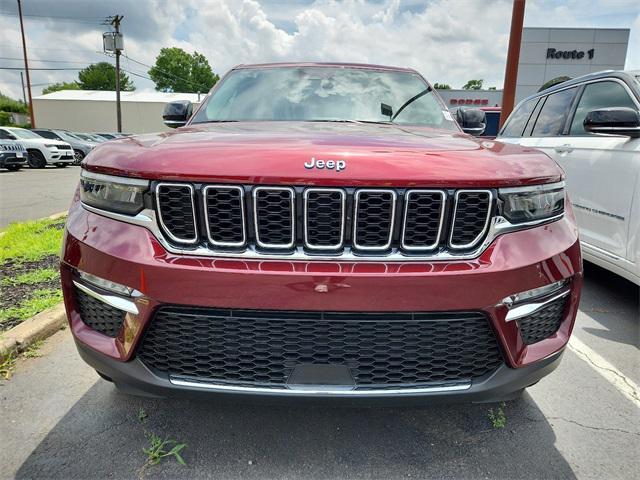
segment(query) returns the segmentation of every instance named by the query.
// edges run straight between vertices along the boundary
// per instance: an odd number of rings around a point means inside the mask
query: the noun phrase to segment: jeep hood
[[[559,181],[564,174],[554,161],[538,150],[471,137],[463,133],[426,128],[383,124],[299,122],[233,122],[194,125],[168,132],[135,136],[114,140],[98,145],[87,157],[83,165],[91,171],[157,180],[303,185],[436,186],[466,187],[473,186],[494,187]],[[312,158],[347,162],[343,171],[303,167]]]

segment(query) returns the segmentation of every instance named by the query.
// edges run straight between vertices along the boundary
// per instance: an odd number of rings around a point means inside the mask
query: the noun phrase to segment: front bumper
[[[27,161],[27,154],[28,153],[24,152],[23,157],[20,158],[16,156],[16,152],[0,152],[0,168],[6,168],[7,166],[20,165],[25,165]]]
[[[463,398],[474,402],[501,399],[534,383],[554,369],[569,338],[576,314],[582,280],[582,267],[576,226],[570,211],[559,221],[539,227],[502,235],[476,260],[412,263],[295,262],[275,260],[259,261],[207,258],[172,254],[166,251],[151,232],[142,227],[124,223],[86,211],[76,199],[69,213],[61,272],[66,306],[71,328],[82,356],[89,364],[121,385],[137,391],[159,395],[172,394],[178,391],[282,397],[295,396],[356,398],[355,394],[310,389],[305,392],[228,389],[177,381],[150,371],[135,355],[155,311],[162,305],[183,305],[231,309],[331,311],[338,312],[398,312],[481,311],[487,314],[506,363],[486,378],[475,379],[467,388],[435,388],[410,391],[391,390],[365,395],[371,398]],[[81,321],[73,284],[78,270],[133,288],[142,294],[134,300],[139,314],[127,315],[123,330],[115,339],[91,329]],[[504,320],[509,309],[500,302],[510,295],[564,280],[572,280],[565,316],[558,331],[546,339],[530,345],[524,344],[516,322]]]
[[[48,153],[47,158],[48,163],[73,163],[75,160],[73,149],[59,149],[55,148],[53,149],[49,149]]]

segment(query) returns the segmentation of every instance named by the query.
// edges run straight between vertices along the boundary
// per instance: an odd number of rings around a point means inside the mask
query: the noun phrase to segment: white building
[[[590,73],[606,70],[620,70],[624,69],[630,29],[565,28],[523,28],[516,91],[516,102],[537,92],[543,84],[550,80],[563,76],[574,78]]]
[[[80,132],[117,132],[115,91],[63,90],[33,98],[35,122],[38,128],[56,128]],[[122,131],[126,133],[145,133],[169,130],[162,122],[162,113],[166,103],[176,100],[190,100],[195,104],[199,103],[198,94],[184,93],[142,92],[134,91],[130,92],[121,92]],[[204,94],[199,97],[204,98]]]

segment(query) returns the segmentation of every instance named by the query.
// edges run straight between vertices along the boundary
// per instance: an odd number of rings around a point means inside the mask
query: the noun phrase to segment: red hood
[[[142,135],[107,142],[95,148],[85,161],[86,168],[98,172],[161,180],[185,180],[209,182],[280,184],[311,184],[357,186],[478,186],[491,187],[559,181],[563,173],[553,160],[536,150],[471,137],[461,133],[424,128],[371,124],[290,122],[239,122],[196,125],[165,133]],[[312,158],[328,160],[345,160],[347,168],[339,172],[332,170],[306,169],[303,164]]]

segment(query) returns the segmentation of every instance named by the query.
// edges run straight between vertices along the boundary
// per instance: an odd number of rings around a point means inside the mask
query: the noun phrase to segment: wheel
[[[96,373],[103,379],[109,382],[113,382],[113,380],[108,376],[97,370],[96,369]]]
[[[8,169],[6,170],[13,171],[17,171],[21,169],[21,165],[9,165],[5,167]]]
[[[74,150],[74,159],[75,159],[73,164],[76,165],[80,165],[81,161],[84,159],[85,155],[82,151],[78,150]]]
[[[64,163],[57,163],[54,165],[58,168],[65,168],[66,166],[66,164]]]
[[[28,163],[31,168],[35,168],[40,169],[46,167],[46,160],[43,154],[38,150],[29,150],[29,156]]]

